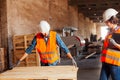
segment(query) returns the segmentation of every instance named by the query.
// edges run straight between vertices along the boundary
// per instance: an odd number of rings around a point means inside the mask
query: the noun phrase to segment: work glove
[[[13,68],[13,66],[11,66],[7,69],[12,70]]]
[[[10,66],[9,69],[10,70],[11,70],[15,67],[19,65],[21,61],[19,60],[18,60],[15,65]]]
[[[21,61],[19,60],[18,60],[15,65],[14,67],[18,66],[19,65]]]
[[[110,38],[110,43],[112,43],[115,47],[117,45],[116,41],[112,38]]]
[[[75,67],[77,67],[77,64],[75,60],[73,59],[75,58],[72,58],[72,62]]]

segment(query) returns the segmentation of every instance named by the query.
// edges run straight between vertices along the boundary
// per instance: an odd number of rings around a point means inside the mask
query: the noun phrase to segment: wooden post
[[[25,35],[24,37],[24,47],[25,51],[27,47],[27,39]],[[25,60],[26,66],[28,66],[28,58],[27,56]]]
[[[37,50],[36,51],[36,56],[37,66],[41,66],[39,54]]]
[[[4,48],[0,48],[0,72],[2,72],[5,68],[5,59]]]

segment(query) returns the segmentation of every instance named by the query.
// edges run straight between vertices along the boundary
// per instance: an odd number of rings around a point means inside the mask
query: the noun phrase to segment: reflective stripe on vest
[[[115,65],[120,66],[120,51],[117,51],[112,49],[108,49],[106,53],[108,54],[102,54],[102,58],[106,58],[102,61],[104,62]]]
[[[56,32],[52,31],[50,31],[50,35],[48,36],[50,36],[48,40],[47,45],[43,37],[40,36],[40,33],[36,35],[37,41],[36,48],[40,56],[40,58],[41,62],[46,63],[53,63],[59,59],[58,51],[57,50],[56,37]]]
[[[47,57],[42,57],[43,60],[54,60],[54,58],[58,57],[58,54],[56,54],[51,57],[45,58]],[[47,53],[49,52],[45,53],[42,53],[41,56],[43,56],[47,54],[49,56],[48,54],[51,54],[49,55],[54,54],[53,52]]]

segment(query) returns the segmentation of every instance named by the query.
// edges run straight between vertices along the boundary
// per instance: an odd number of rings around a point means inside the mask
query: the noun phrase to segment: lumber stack
[[[42,66],[38,67],[16,67],[12,70],[7,71],[1,74],[0,75],[0,80],[77,80],[77,72],[78,68],[76,68],[73,66],[47,66],[41,67]]]
[[[30,45],[34,36],[34,34],[30,34],[26,35],[22,35],[14,36],[13,39],[13,46],[14,50],[13,48],[14,54],[14,62],[15,64],[18,60],[19,59],[22,57],[25,52],[26,48]],[[40,64],[38,58],[39,60],[38,55],[37,53],[36,55],[36,51],[35,48],[32,52],[32,54],[30,54],[24,61],[23,60],[19,66],[39,66]]]

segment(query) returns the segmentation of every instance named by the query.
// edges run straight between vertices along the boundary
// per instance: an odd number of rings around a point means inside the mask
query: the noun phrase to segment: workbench
[[[76,68],[73,66],[37,66],[35,67],[16,67],[11,70],[6,71],[0,74],[0,80],[77,80],[77,72],[78,68]]]

